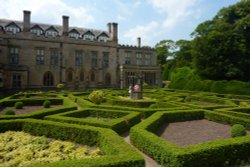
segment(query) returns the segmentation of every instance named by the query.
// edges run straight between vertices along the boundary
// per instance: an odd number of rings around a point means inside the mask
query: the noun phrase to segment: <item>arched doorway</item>
[[[111,83],[111,77],[110,73],[107,73],[105,76],[105,83],[106,85],[110,85]]]
[[[67,73],[67,82],[72,82],[73,80],[73,71],[71,70],[70,69]]]
[[[53,74],[49,71],[45,73],[43,77],[43,85],[46,86],[53,86],[54,85]]]

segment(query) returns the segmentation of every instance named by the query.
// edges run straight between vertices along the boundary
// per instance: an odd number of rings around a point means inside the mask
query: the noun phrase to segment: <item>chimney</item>
[[[68,35],[69,27],[69,17],[67,16],[62,16],[63,22],[63,35]]]
[[[111,23],[111,40],[117,42],[118,42],[118,23]]]
[[[137,37],[137,47],[141,47],[141,38],[139,37]]]
[[[108,32],[110,35],[111,33],[111,23],[109,23],[107,24]]]
[[[31,12],[29,11],[24,10],[23,13],[23,31],[25,32],[29,32],[30,26],[30,16]]]

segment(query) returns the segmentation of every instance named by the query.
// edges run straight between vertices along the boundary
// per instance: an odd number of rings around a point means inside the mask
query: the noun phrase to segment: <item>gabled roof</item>
[[[13,25],[21,30],[21,29],[16,23],[12,21],[12,22],[9,23],[5,25],[5,27],[12,26]]]
[[[91,35],[95,36],[95,35],[92,31],[88,30],[82,35],[88,34],[92,34]]]
[[[69,33],[74,33],[81,34],[74,28],[70,30]]]
[[[45,31],[47,31],[52,30],[58,32],[58,30],[53,26],[48,27]]]
[[[75,27],[69,27],[69,32],[74,29],[81,34],[85,34],[87,32],[91,32],[94,36],[98,36],[102,34],[103,33],[105,33],[108,38],[109,36],[107,31],[92,29],[83,28]],[[63,27],[60,25],[55,25],[39,23],[34,23],[32,21],[30,27],[34,27],[35,25],[39,26],[42,30],[47,30],[51,27],[52,27],[61,35],[63,32]],[[23,28],[23,22],[21,21],[17,21],[2,19],[0,19],[0,26],[2,26],[4,27],[11,22],[15,23],[22,31]]]
[[[45,31],[37,24],[33,25],[30,29],[39,29],[43,31]]]
[[[97,36],[98,39],[100,36],[104,36],[109,37],[107,33],[106,32],[102,32],[98,35]]]

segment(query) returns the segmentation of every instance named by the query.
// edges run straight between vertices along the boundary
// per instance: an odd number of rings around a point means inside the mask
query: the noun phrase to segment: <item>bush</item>
[[[100,104],[100,103],[104,102],[104,95],[103,91],[99,90],[95,91],[93,91],[88,97],[88,99],[92,102],[96,104]]]
[[[49,108],[51,104],[51,101],[47,100],[46,101],[45,100],[43,104],[44,108]]]
[[[10,109],[6,110],[3,112],[3,115],[15,115],[16,114],[15,111],[14,111]]]
[[[18,109],[22,109],[24,105],[23,102],[16,102],[15,104],[15,108]]]
[[[61,90],[62,89],[64,88],[64,84],[59,84],[58,83],[57,88]]]
[[[235,138],[234,137],[246,136],[246,129],[243,125],[239,124],[236,124],[232,126],[231,129],[231,137]]]

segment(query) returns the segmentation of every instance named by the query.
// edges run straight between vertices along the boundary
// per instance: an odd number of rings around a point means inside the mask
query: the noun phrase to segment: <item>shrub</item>
[[[246,129],[243,125],[239,124],[236,124],[232,126],[231,129],[231,137],[235,138],[234,137],[246,136]]]
[[[43,102],[44,109],[45,108],[49,108],[51,104],[51,101],[47,100]]]
[[[3,115],[15,115],[16,114],[15,111],[14,111],[10,109],[6,110],[3,112]]]
[[[148,107],[151,108],[158,108],[158,105],[156,104],[152,104]]]
[[[15,108],[18,109],[22,109],[24,105],[23,102],[16,102],[15,104]]]
[[[25,96],[25,98],[30,98],[30,94],[28,93],[26,93]]]
[[[103,91],[99,90],[95,91],[93,91],[88,97],[88,99],[92,102],[96,104],[99,104],[103,102],[104,100],[104,95]]]
[[[149,87],[149,83],[148,85],[145,81],[143,84],[143,88],[148,88]]]

